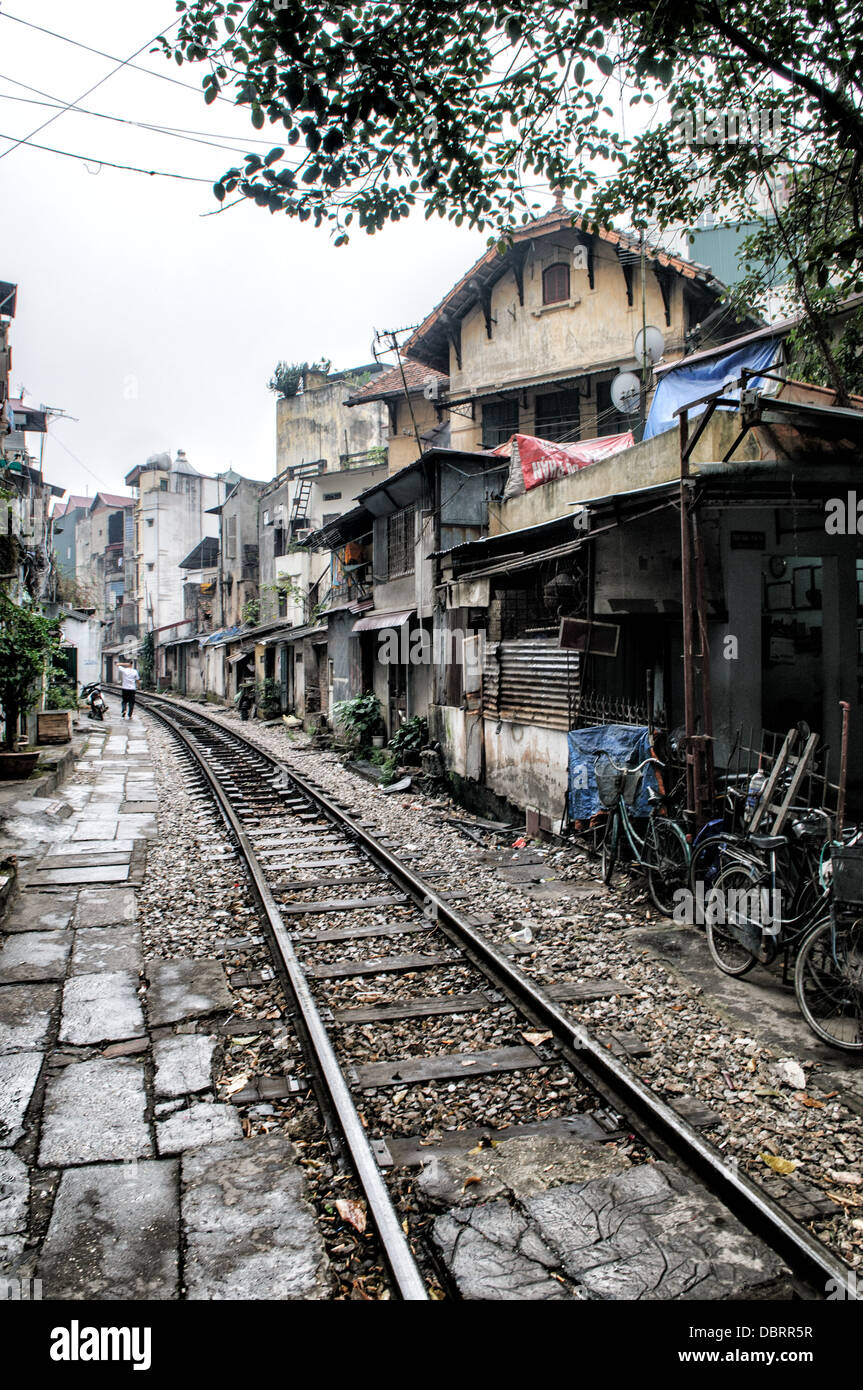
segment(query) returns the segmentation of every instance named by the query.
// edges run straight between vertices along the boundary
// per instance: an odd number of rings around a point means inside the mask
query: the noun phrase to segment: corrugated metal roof
[[[416,608],[382,613],[372,613],[358,619],[351,630],[352,635],[369,631],[377,631],[400,627],[407,623],[416,612]]]

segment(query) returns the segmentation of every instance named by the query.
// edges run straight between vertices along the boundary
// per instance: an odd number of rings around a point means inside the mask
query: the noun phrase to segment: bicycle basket
[[[831,855],[833,892],[834,900],[838,905],[863,906],[863,847],[853,846],[833,847]]]
[[[623,796],[624,800],[628,806],[632,806],[636,799],[643,777],[643,769],[639,769],[628,772],[625,776],[623,791]]]
[[[595,775],[600,802],[605,808],[610,810],[617,807],[626,778],[626,773],[618,772],[610,762],[606,762],[601,768],[597,767]]]

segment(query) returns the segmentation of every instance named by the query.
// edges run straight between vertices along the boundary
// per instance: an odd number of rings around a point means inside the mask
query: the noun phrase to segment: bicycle
[[[795,995],[804,1018],[814,1034],[829,1045],[846,1052],[863,1054],[863,915],[863,850],[858,843],[833,847],[830,860],[832,896],[829,915],[814,925],[800,946],[795,969]]]
[[[689,844],[683,831],[667,814],[667,797],[650,790],[648,796],[651,808],[643,836],[639,835],[633,824],[628,804],[634,801],[644,768],[651,764],[659,764],[660,760],[652,756],[633,767],[619,767],[604,749],[596,753],[594,768],[600,802],[609,812],[601,847],[603,881],[611,887],[621,845],[621,829],[635,863],[645,869],[650,896],[658,911],[665,916],[672,916],[678,890],[687,886],[689,873]],[[609,765],[599,770],[599,760],[604,757]]]
[[[791,983],[787,975],[793,959],[795,996],[808,1027],[823,1041],[842,1051],[863,1053],[863,910],[863,849],[857,828],[847,829],[848,843],[827,842],[820,851],[816,878],[803,872],[793,895],[791,914],[774,914],[777,902],[781,904],[781,873],[777,867],[777,854],[788,842],[785,836],[752,836],[752,846],[768,854],[768,864],[741,860],[725,869],[716,880],[716,905],[724,921],[707,920],[706,928],[708,947],[715,964],[725,973],[739,978],[749,973],[758,963],[768,966],[783,952],[783,983]],[[741,914],[737,911],[742,900],[749,910]]]
[[[790,961],[803,938],[825,911],[830,891],[821,869],[832,823],[826,811],[810,811],[791,825],[797,844],[786,835],[751,835],[733,842],[727,841],[723,853],[728,863],[719,871],[710,890],[705,924],[708,948],[715,965],[727,974],[741,978],[757,964],[771,965],[781,949],[784,955],[783,976],[786,982]],[[748,910],[746,915],[739,915],[737,908],[742,903]],[[823,837],[823,822],[827,822],[828,838]],[[790,906],[787,913],[782,910],[783,901]],[[822,829],[813,833],[816,824]]]

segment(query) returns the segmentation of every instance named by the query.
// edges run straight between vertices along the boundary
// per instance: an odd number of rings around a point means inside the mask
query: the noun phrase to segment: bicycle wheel
[[[707,943],[711,957],[719,969],[730,976],[741,977],[749,972],[758,962],[757,956],[746,948],[728,929],[725,922],[715,922],[711,920],[713,913],[709,913],[706,928]],[[748,894],[754,889],[760,889],[765,881],[754,868],[742,864],[729,866],[720,873],[713,887],[713,894],[717,907],[721,904],[723,909],[722,915],[727,916],[732,903],[737,901],[730,896],[732,892]]]
[[[642,858],[647,874],[648,889],[653,903],[661,914],[671,918],[678,900],[675,896],[679,890],[687,888],[689,877],[689,848],[684,834],[675,823],[664,816],[653,815],[648,822]]]
[[[727,833],[718,832],[707,836],[692,848],[689,870],[689,886],[694,894],[697,882],[702,881],[707,892],[713,886],[722,868],[727,866],[725,862],[725,852],[732,844],[735,837]]]
[[[805,1020],[816,1036],[834,1048],[853,1053],[863,1053],[863,921],[858,920],[850,926],[834,926],[831,917],[818,921],[807,935],[799,951],[795,972],[795,994]]]
[[[613,811],[609,814],[601,847],[601,870],[604,883],[610,886],[614,872],[618,855],[619,841],[619,818],[617,812]]]

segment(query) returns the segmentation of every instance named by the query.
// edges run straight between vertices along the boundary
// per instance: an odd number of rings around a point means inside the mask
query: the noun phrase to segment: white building
[[[135,575],[129,587],[137,607],[140,634],[180,621],[184,618],[184,585],[186,574],[180,564],[203,537],[218,537],[218,516],[210,515],[210,510],[224,502],[226,489],[223,479],[200,474],[188,461],[180,449],[173,463],[167,453],[150,456],[145,463],[132,469],[124,481],[138,493],[135,514]]]

